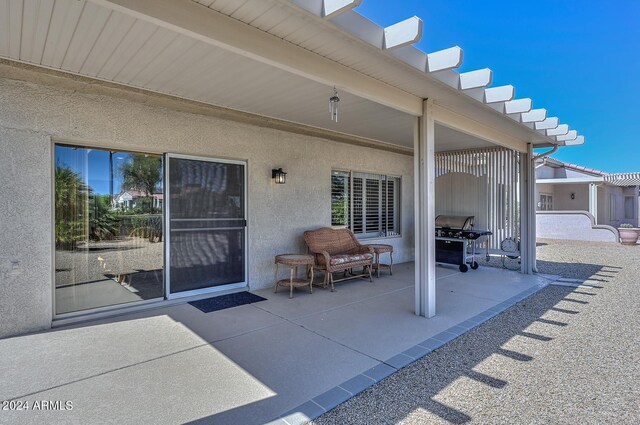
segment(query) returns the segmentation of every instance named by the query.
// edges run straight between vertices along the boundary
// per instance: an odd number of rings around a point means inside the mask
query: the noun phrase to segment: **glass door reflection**
[[[161,298],[164,294],[163,263],[163,161],[162,156],[65,145],[55,145],[55,314],[61,314],[99,308],[152,299]]]

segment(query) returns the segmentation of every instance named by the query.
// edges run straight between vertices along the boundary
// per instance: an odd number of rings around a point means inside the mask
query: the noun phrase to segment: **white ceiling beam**
[[[490,88],[480,88],[464,90],[466,94],[480,102],[489,104],[492,103],[509,101],[513,99],[515,91],[514,87],[510,85],[506,86],[502,86]]]
[[[504,110],[506,114],[510,114],[525,113],[530,111],[532,107],[532,100],[529,98],[525,98],[519,99],[509,101],[504,103]]]
[[[492,80],[492,72],[490,69],[486,68],[478,70],[459,74],[460,78],[459,83],[459,89],[464,90],[485,87],[491,84]]]
[[[487,85],[491,84],[492,76],[492,71],[489,69],[484,69],[463,73],[459,73],[451,69],[444,70],[433,72],[430,75],[453,88],[461,90],[467,90],[486,87]]]
[[[489,104],[489,106],[496,110],[500,112],[508,115],[513,114],[525,113],[530,111],[532,107],[532,100],[529,98],[522,98],[508,101]]]
[[[391,55],[419,70],[424,72],[427,67],[427,54],[415,47],[410,45],[400,47],[396,48],[386,51]]]
[[[89,0],[95,3],[157,25],[170,30],[220,48],[328,86],[333,86],[368,100],[414,116],[420,116],[422,112],[422,99],[418,97],[328,59],[246,24],[200,5],[191,0]],[[350,14],[346,12],[338,17]]]
[[[484,94],[485,95],[484,102],[488,104],[494,103],[511,101],[515,95],[515,90],[514,86],[510,85],[504,85],[506,86],[501,86],[489,88],[485,89]]]
[[[576,139],[578,135],[576,130],[572,130],[570,131],[569,131],[565,134],[556,136],[556,140],[559,142],[564,142],[571,141]]]
[[[330,19],[331,23],[338,27],[338,28],[375,47],[381,50],[384,46],[384,29],[380,26],[353,10],[348,10]]]
[[[451,48],[427,54],[413,46],[408,45],[402,47],[391,49],[388,53],[419,70],[427,73],[454,69],[458,67],[462,64],[462,49],[456,46]]]
[[[545,121],[536,122],[534,128],[537,130],[545,130],[557,128],[559,124],[559,119],[556,117],[550,117],[543,120]]]
[[[329,18],[334,17],[340,14],[353,9],[361,4],[362,0],[323,0],[322,11],[322,16],[325,18]],[[305,0],[302,2],[309,2],[309,0]]]
[[[427,63],[426,72],[435,72],[457,68],[462,65],[463,59],[463,50],[457,46],[454,47],[434,52],[427,54]]]
[[[556,127],[556,128],[552,129],[548,129],[542,133],[548,136],[556,136],[565,135],[567,134],[569,130],[569,126],[566,124],[561,124]]]
[[[415,16],[405,20],[384,28],[384,49],[392,49],[412,44],[419,41],[422,37],[423,21]]]
[[[529,111],[521,114],[521,122],[525,123],[529,123],[540,122],[545,120],[547,115],[547,110],[543,108],[538,109],[533,109]]]
[[[564,144],[566,146],[572,146],[581,145],[585,143],[585,137],[580,135],[581,136],[577,136],[574,140],[565,141]]]
[[[434,103],[433,110],[433,115],[435,122],[447,127],[495,144],[522,152],[527,152],[527,144],[522,140],[502,132],[493,127],[464,116]]]

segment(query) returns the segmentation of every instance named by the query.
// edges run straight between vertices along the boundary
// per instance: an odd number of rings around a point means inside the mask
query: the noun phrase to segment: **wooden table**
[[[275,271],[275,284],[274,293],[277,293],[278,286],[289,287],[290,293],[289,298],[293,298],[293,287],[300,287],[309,286],[309,292],[312,293],[313,280],[314,274],[314,257],[310,255],[298,254],[280,254],[275,257],[276,270]],[[283,265],[289,267],[290,271],[290,275],[288,279],[282,279],[278,280],[278,273],[279,265]],[[304,266],[306,271],[306,278],[302,279],[297,277],[298,273],[298,267]]]
[[[379,277],[380,268],[388,268],[390,272],[390,275],[392,275],[393,258],[393,246],[385,244],[368,244],[367,246],[371,247],[374,252],[374,262],[373,266],[376,271],[376,277]],[[384,253],[389,253],[390,259],[390,264],[380,263],[380,255]]]

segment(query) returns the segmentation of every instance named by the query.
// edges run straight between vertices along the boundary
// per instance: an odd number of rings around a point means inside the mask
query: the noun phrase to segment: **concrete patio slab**
[[[415,316],[413,309],[414,289],[408,288],[379,297],[299,319],[293,319],[293,321],[312,331],[332,339],[359,352],[365,353],[375,359],[383,361],[414,346],[428,338],[473,316],[493,306],[496,302],[471,296],[458,292],[454,293],[441,290],[440,280],[438,286],[437,311],[443,312],[431,319]],[[343,326],[347,322],[351,326]],[[451,305],[458,308],[451,309]]]
[[[24,411],[3,412],[1,419],[7,423],[72,423],[85,424],[110,422],[121,424],[139,424],[143,423],[166,424],[186,423],[203,419],[221,412],[231,413],[241,406],[250,405],[275,396],[275,392],[249,374],[213,347],[205,345],[139,364],[64,385],[21,399],[26,400],[69,400],[73,402],[73,410],[65,412],[49,411],[31,411],[27,416]],[[260,415],[250,415],[235,423],[260,423]]]
[[[216,311],[215,314],[205,313],[187,303],[143,311],[106,319],[95,322],[90,322],[91,325],[104,323],[125,322],[135,319],[142,319],[160,316],[167,316],[175,322],[183,324],[204,341],[213,342],[237,336],[266,327],[284,323],[283,319],[260,309],[254,308],[255,304],[245,305],[233,308]],[[87,324],[78,324],[71,327],[83,327]]]
[[[0,400],[7,400],[127,367],[202,345],[204,341],[196,334],[167,316],[158,316],[150,318],[99,324],[76,328],[67,328],[1,340],[0,345],[0,375],[2,379],[0,386]]]
[[[314,417],[502,311],[523,297],[536,291],[547,282],[542,278],[489,268],[466,273],[438,266],[437,295],[437,316],[430,319],[414,316],[413,264],[401,264],[394,267],[394,276],[385,274],[371,282],[360,280],[346,282],[338,286],[338,293],[318,288],[310,295],[298,290],[292,300],[284,293],[273,294],[272,290],[258,291],[267,301],[206,314],[187,304],[175,305],[8,339],[0,340],[0,398],[5,399],[73,401],[74,409],[66,412],[46,411],[20,416],[18,411],[2,414],[0,421],[32,423],[96,423],[107,417],[115,423],[265,423],[273,420],[282,423],[302,423],[307,417]]]
[[[293,400],[304,399],[311,399],[345,381],[345,377],[357,375],[376,365],[377,361],[340,344],[304,329],[292,323],[285,323],[238,337],[215,343],[215,347],[253,377],[268,386],[276,394],[268,402],[254,406],[245,406],[239,417],[227,412],[220,414],[219,418],[228,418],[230,423],[246,423],[242,415],[255,410],[256,415],[276,414],[289,410],[299,404]]]

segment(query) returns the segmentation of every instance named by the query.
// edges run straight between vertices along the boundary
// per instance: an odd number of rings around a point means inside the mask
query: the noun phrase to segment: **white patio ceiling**
[[[0,57],[162,93],[406,147],[412,147],[415,119],[410,107],[412,99],[432,98],[440,106],[502,131],[511,137],[541,145],[552,143],[579,144],[583,139],[553,118],[546,119],[546,110],[531,110],[531,100],[510,101],[514,91],[508,87],[484,90],[492,78],[489,69],[459,75],[452,69],[460,65],[462,52],[457,48],[427,56],[404,41],[407,26],[415,32],[413,42],[420,36],[422,23],[416,18],[400,25],[400,31],[378,27],[351,9],[351,2],[344,0],[217,0],[200,0],[201,5],[189,0],[56,0],[0,0]],[[268,52],[246,53],[180,26],[179,18],[197,18],[206,23],[244,24],[270,35],[283,46],[310,52],[342,68],[357,72],[365,82],[373,82],[394,101],[386,104],[353,93],[338,84],[340,99],[340,121],[336,124],[329,120],[328,98],[332,93],[332,78],[324,79],[268,61]],[[439,132],[438,150],[485,146],[489,142],[449,130]]]

